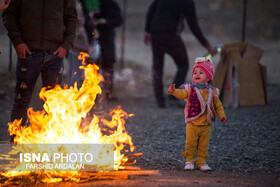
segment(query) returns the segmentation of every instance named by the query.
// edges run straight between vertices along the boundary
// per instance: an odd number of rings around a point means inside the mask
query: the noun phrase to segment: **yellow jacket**
[[[216,111],[211,111],[217,113],[220,119],[221,119],[224,117],[226,117],[224,111],[222,104],[218,97],[214,100],[216,100],[214,104],[214,110]],[[187,123],[191,123],[195,125],[210,125],[210,124],[207,119],[207,113],[205,112],[204,114],[197,118]],[[184,99],[188,100],[188,91],[185,89],[175,89],[172,95],[179,99]],[[209,96],[209,93],[207,89],[203,88],[198,88],[198,89],[202,96],[204,101],[207,101]],[[187,106],[188,102],[187,104],[186,102],[186,108]],[[187,109],[188,108],[184,109],[187,110]]]

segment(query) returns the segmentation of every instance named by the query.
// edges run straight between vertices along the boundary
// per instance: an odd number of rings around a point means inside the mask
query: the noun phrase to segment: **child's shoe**
[[[211,171],[212,169],[206,164],[204,165],[200,167],[199,166],[199,170],[204,171]]]
[[[194,163],[192,162],[186,162],[185,165],[184,169],[187,170],[194,170]]]

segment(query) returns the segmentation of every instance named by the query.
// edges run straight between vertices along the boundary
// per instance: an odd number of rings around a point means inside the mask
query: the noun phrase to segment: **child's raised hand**
[[[224,116],[221,120],[222,123],[225,124],[227,120],[226,116],[225,118]]]
[[[170,85],[168,89],[168,94],[172,94],[174,92],[175,88],[175,84],[170,84]]]

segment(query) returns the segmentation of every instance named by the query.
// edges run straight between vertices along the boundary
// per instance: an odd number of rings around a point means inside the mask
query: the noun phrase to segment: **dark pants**
[[[189,64],[188,61],[187,52],[184,44],[180,36],[176,34],[152,34],[152,44],[153,62],[152,69],[153,81],[154,93],[158,104],[162,104],[165,102],[163,90],[164,90],[163,82],[162,77],[163,79],[164,54],[166,53],[170,55],[173,59],[177,67],[177,71],[176,75],[174,79],[174,83],[176,84],[176,87],[178,87],[184,83],[187,73]]]
[[[101,50],[100,64],[102,69],[102,74],[104,78],[104,88],[105,96],[111,98],[113,95],[113,87],[114,67],[114,63],[116,62],[115,55],[115,33],[114,29],[104,29],[100,30],[100,37],[99,39]]]
[[[11,121],[23,118],[22,124],[25,124],[27,117],[27,110],[30,103],[33,91],[38,77],[41,72],[41,74],[43,87],[47,87],[48,89],[52,88],[56,85],[61,83],[62,79],[63,65],[63,59],[60,58],[53,54],[53,51],[32,51],[32,55],[27,55],[26,59],[18,59],[16,73],[16,85],[14,98],[14,102],[11,115]]]

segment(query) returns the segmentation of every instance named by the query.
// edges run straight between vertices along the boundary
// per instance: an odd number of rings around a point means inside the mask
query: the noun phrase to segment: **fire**
[[[122,164],[126,162],[127,158],[121,153],[122,149],[126,152],[130,151],[133,152],[134,148],[132,141],[131,136],[127,134],[124,124],[125,124],[125,118],[132,116],[134,114],[128,114],[119,107],[111,111],[110,115],[112,116],[110,122],[106,119],[100,119],[95,115],[90,116],[91,120],[88,125],[81,125],[86,118],[88,118],[88,113],[95,104],[95,100],[98,94],[101,94],[102,91],[99,84],[104,79],[98,72],[99,68],[97,65],[89,64],[90,65],[80,67],[85,72],[85,79],[80,89],[77,88],[77,84],[69,88],[61,88],[59,85],[52,89],[42,88],[39,94],[40,98],[44,100],[43,111],[35,111],[31,108],[28,109],[29,126],[21,126],[21,120],[16,120],[9,124],[9,131],[11,135],[15,135],[14,142],[17,144],[61,144],[65,143],[78,144],[92,144],[109,143],[114,144],[114,171],[123,168]],[[79,171],[70,171],[66,172],[62,171],[37,171],[33,172],[21,171],[16,171],[2,172],[0,175],[11,178],[23,176],[30,176],[35,173],[38,175],[42,182],[58,182],[62,180],[62,178],[74,181],[79,180]],[[82,53],[79,58],[84,62],[87,55],[86,53]],[[104,128],[107,129],[107,133],[104,133]],[[55,150],[46,150],[49,151],[57,151]]]

